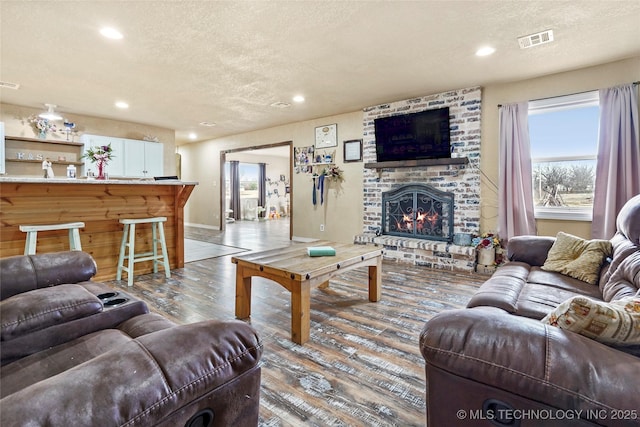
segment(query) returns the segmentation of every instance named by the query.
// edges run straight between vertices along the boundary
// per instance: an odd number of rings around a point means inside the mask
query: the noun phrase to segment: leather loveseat
[[[549,323],[565,301],[585,297],[596,304],[612,304],[628,299],[638,304],[640,281],[640,194],[627,202],[617,217],[617,233],[611,240],[611,256],[605,259],[594,285],[542,267],[557,240],[552,237],[521,236],[510,239],[507,249],[508,264],[500,267],[479,289],[464,309],[442,312],[428,321],[420,337],[420,348],[426,363],[427,397],[427,426],[434,427],[457,425],[466,426],[592,426],[596,425],[639,426],[640,420],[640,346],[600,342],[587,335],[555,326]],[[591,315],[588,309],[578,315]]]
[[[90,254],[75,251],[10,257],[0,260],[0,312],[1,322],[0,423],[3,427],[42,426],[256,426],[258,421],[262,344],[251,325],[239,321],[209,321],[179,326],[157,314],[149,313],[146,304],[124,292],[90,280],[97,270]]]

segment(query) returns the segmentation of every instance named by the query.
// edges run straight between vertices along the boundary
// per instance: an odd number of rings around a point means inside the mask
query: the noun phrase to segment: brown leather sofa
[[[617,217],[617,234],[612,238],[613,256],[604,263],[597,286],[561,274],[541,269],[554,242],[552,237],[521,236],[509,240],[507,251],[508,262],[480,287],[465,309],[442,312],[428,321],[420,337],[420,348],[426,364],[427,396],[427,423],[429,427],[452,426],[592,426],[597,425],[640,426],[640,347],[636,346],[617,347],[603,344],[579,334],[545,324],[540,320],[566,299],[578,295],[609,302],[630,296],[640,296],[640,195],[628,201]]]
[[[5,258],[0,260],[0,313],[1,320],[0,423],[3,427],[22,426],[239,426],[257,426],[258,419],[262,345],[252,326],[240,321],[209,321],[179,326],[157,314],[149,313],[145,303],[124,292],[90,280],[96,272],[95,263],[89,254],[75,251]]]

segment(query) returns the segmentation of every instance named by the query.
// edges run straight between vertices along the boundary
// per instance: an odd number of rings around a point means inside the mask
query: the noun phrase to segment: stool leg
[[[156,273],[158,272],[158,255],[157,246],[158,242],[157,231],[157,225],[159,225],[155,222],[151,224],[152,232],[152,244],[153,266],[153,272]]]
[[[128,276],[128,285],[129,287],[133,286],[133,276],[135,260],[135,224],[131,224],[129,230],[129,234],[128,257],[128,270],[127,268]]]
[[[117,272],[116,280],[121,280],[122,276],[122,272],[123,266],[126,247],[126,242],[129,228],[129,224],[124,224],[123,234],[121,241],[119,257],[118,261]]]
[[[160,240],[163,258],[164,265],[165,275],[166,278],[170,278],[170,268],[165,238],[163,226],[163,222],[159,222],[161,223],[158,223],[159,228]]]
[[[37,231],[28,231],[27,234],[25,244],[25,250],[24,255],[32,255],[36,253]]]
[[[75,251],[80,251],[82,250],[81,246],[81,242],[80,238],[79,229],[75,228],[73,229],[69,229],[70,250]]]

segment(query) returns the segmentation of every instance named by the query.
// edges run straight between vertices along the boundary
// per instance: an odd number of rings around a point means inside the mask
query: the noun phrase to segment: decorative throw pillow
[[[600,270],[605,259],[612,255],[612,246],[609,240],[587,240],[565,233],[561,232],[556,235],[556,240],[549,251],[545,262],[541,269],[548,271],[557,272],[583,281],[594,285],[598,282]]]
[[[613,344],[621,346],[640,344],[640,297],[636,296],[625,298],[607,303],[580,296],[576,296],[569,299],[560,304],[557,308],[542,319],[544,323],[577,333],[606,344]]]

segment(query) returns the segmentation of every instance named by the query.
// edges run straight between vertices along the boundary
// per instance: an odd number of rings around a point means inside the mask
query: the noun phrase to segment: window
[[[547,219],[591,220],[596,166],[599,119],[599,100],[597,91],[529,102],[529,128],[531,148],[534,204],[536,218]]]

